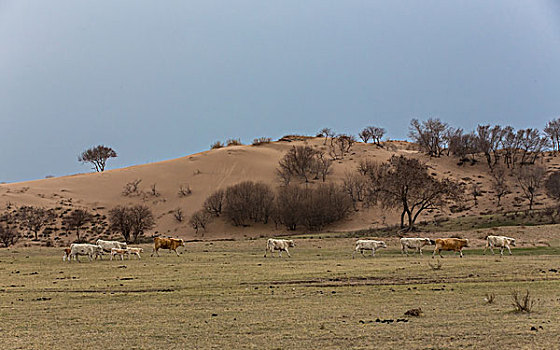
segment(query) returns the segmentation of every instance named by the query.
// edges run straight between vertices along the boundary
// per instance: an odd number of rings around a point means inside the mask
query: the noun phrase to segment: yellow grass
[[[480,251],[466,250],[463,260],[447,252],[439,271],[429,268],[431,248],[426,249],[425,257],[402,257],[395,248],[379,251],[376,257],[351,257],[353,239],[299,239],[290,259],[263,258],[265,240],[190,243],[180,257],[164,252],[160,258],[151,258],[145,253],[142,260],[104,261],[63,263],[60,248],[20,248],[0,251],[0,349],[169,349],[252,349],[340,349],[405,348],[409,349],[556,348],[560,342],[560,271],[558,248],[541,248],[514,250],[514,256],[481,256]],[[510,295],[513,289],[528,290],[540,301],[531,314],[514,313]],[[419,317],[404,317],[408,309],[421,307],[425,315]],[[495,301],[490,305],[483,300],[488,293],[495,293]],[[390,323],[375,322],[378,320],[394,320]]]

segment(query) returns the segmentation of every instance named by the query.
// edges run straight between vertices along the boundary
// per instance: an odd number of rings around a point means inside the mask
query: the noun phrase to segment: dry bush
[[[211,214],[207,212],[208,211],[202,209],[194,213],[189,220],[189,224],[192,226],[196,233],[198,233],[199,229],[204,229],[205,231],[208,224],[209,224],[212,218]]]
[[[352,201],[354,210],[358,210],[357,204],[364,201],[366,197],[368,180],[367,177],[359,173],[351,172],[353,173],[346,173],[343,182],[343,187],[346,192],[350,197]]]
[[[524,294],[518,290],[511,291],[512,303],[514,307],[516,312],[521,312],[530,313],[533,309],[537,302],[530,294],[529,290],[526,290],[525,294]]]
[[[151,186],[150,190],[149,195],[153,197],[159,197],[161,195],[160,192],[158,192],[156,188],[156,184],[155,183]]]
[[[184,218],[184,214],[181,208],[176,208],[176,209],[172,211],[174,217],[177,222],[183,222]]]
[[[300,225],[309,230],[320,230],[327,225],[343,219],[351,212],[352,207],[352,203],[351,199],[341,186],[330,184],[322,184],[315,188],[307,188],[296,185],[291,185],[279,188],[275,208],[275,221],[290,230],[294,230]]]
[[[315,162],[318,151],[308,146],[293,146],[284,156],[279,163],[279,167],[276,171],[278,178],[286,185],[290,183],[292,179],[296,178],[308,182],[313,175]]]
[[[121,233],[126,242],[129,243],[132,239],[134,243],[138,243],[138,238],[144,235],[145,231],[152,229],[155,225],[155,220],[152,211],[147,206],[141,205],[136,205],[131,207],[117,206],[109,211],[109,217],[110,227],[113,232]]]
[[[247,181],[228,187],[225,191],[225,195],[223,203],[223,210],[224,216],[236,226],[247,226],[251,222],[257,223],[260,222],[266,224],[271,216],[274,200],[274,194],[268,185],[251,181]]]
[[[541,187],[546,173],[546,168],[542,166],[535,165],[533,166],[525,166],[518,169],[515,173],[515,175],[525,197],[529,202],[529,210],[532,210],[535,195],[537,194]]]
[[[6,213],[0,216],[0,241],[6,248],[17,243],[20,237],[20,235],[17,230],[14,224],[14,217],[10,214]]]
[[[215,142],[211,145],[211,149],[216,149],[223,148],[224,146],[224,145],[221,141],[217,141]]]
[[[355,137],[352,135],[340,134],[335,137],[331,138],[331,141],[329,147],[329,155],[335,160],[339,159],[343,159],[346,154],[349,153],[352,147],[356,141]]]
[[[25,228],[29,231],[34,232],[34,240],[38,240],[38,233],[47,225],[53,222],[55,218],[55,214],[52,209],[48,210],[44,208],[29,206],[23,206],[18,208],[14,215],[15,215],[14,219],[18,222]]]
[[[139,189],[139,185],[142,181],[141,179],[137,179],[125,184],[125,185],[122,192],[122,195],[126,197],[140,196],[143,192]]]
[[[252,143],[253,146],[257,146],[259,145],[271,143],[272,139],[268,137],[261,137],[259,138],[255,138]]]
[[[371,159],[361,159],[359,162],[357,170],[362,175],[366,175],[370,173],[372,173],[379,167],[379,163]]]
[[[211,194],[205,201],[203,205],[203,208],[208,212],[213,215],[217,217],[222,213],[223,204],[225,195],[225,191],[220,189]]]
[[[416,119],[412,119],[409,128],[410,130],[409,135],[421,148],[425,152],[431,156],[438,157],[442,155],[446,130],[448,129],[448,125],[437,118],[431,118],[421,123]]]
[[[84,226],[90,223],[93,219],[93,215],[86,210],[80,209],[75,209],[69,214],[63,217],[62,224],[69,230],[76,230],[76,234],[77,242],[81,242],[83,240],[80,236],[80,229]]]
[[[502,165],[496,165],[491,173],[492,177],[491,182],[491,187],[497,200],[497,206],[501,206],[501,198],[509,193],[509,187],[507,183],[506,170]]]
[[[184,197],[188,196],[192,194],[192,191],[189,185],[187,184],[186,186],[182,185],[181,184],[178,193],[179,197]]]
[[[493,304],[495,300],[495,294],[491,292],[487,292],[484,299],[486,303],[491,304]]]
[[[227,146],[237,146],[242,145],[240,139],[236,139],[232,138],[226,141]]]

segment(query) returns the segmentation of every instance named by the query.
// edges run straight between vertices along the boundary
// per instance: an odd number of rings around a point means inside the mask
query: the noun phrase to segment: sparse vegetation
[[[178,193],[179,197],[186,197],[192,194],[192,191],[189,185],[180,185]]]
[[[94,216],[86,210],[82,209],[75,209],[67,215],[63,217],[62,224],[69,230],[76,230],[76,242],[82,242],[80,235],[80,229],[84,226],[91,222]]]
[[[536,165],[531,167],[522,167],[518,169],[515,173],[518,182],[526,199],[529,201],[529,210],[533,209],[534,200],[535,196],[540,189],[542,185],[544,178],[546,174],[546,170],[544,167]]]
[[[212,217],[210,213],[209,213],[205,210],[202,209],[192,214],[191,218],[189,219],[189,223],[194,230],[195,228],[195,233],[198,234],[200,228],[201,229],[206,230],[207,225],[211,222]]]
[[[240,139],[231,138],[226,141],[227,146],[238,146],[243,145],[240,140]]]
[[[258,138],[255,138],[252,143],[253,146],[258,146],[263,144],[267,144],[271,142],[272,139],[268,137],[262,137]]]
[[[124,187],[122,193],[123,196],[128,197],[141,196],[142,192],[139,188],[139,184],[143,181],[140,179],[135,179],[135,180],[128,182]]]
[[[517,312],[532,313],[533,309],[536,304],[536,300],[531,295],[528,289],[523,293],[518,290],[514,290],[511,292],[512,304],[514,306],[514,310]]]
[[[219,217],[222,212],[222,209],[225,195],[225,191],[221,189],[220,189],[211,194],[205,201],[203,205],[203,208],[208,212],[213,215],[217,217]]]
[[[223,202],[223,212],[225,217],[235,226],[248,226],[251,222],[256,223],[260,222],[266,224],[271,216],[274,200],[274,193],[267,184],[248,181],[246,181],[229,187],[225,190],[225,194]]]
[[[113,232],[119,232],[127,243],[131,242],[138,243],[138,238],[144,235],[145,231],[152,229],[155,225],[155,220],[151,210],[147,206],[141,205],[129,206],[131,207],[123,206],[117,206],[109,211],[109,215],[110,227]]]
[[[211,145],[211,149],[216,149],[223,148],[224,146],[224,145],[221,141],[217,141],[212,144]]]

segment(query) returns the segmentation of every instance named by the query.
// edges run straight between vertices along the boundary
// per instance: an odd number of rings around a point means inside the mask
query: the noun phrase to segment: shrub
[[[259,138],[255,138],[252,143],[253,146],[259,146],[257,145],[267,144],[271,142],[271,138],[265,137],[261,137]]]
[[[235,139],[231,138],[233,139],[229,139],[225,142],[227,142],[227,146],[238,146],[243,144],[241,142],[240,139]]]
[[[257,223],[258,222],[267,223],[272,211],[274,198],[274,194],[268,185],[262,183],[258,183],[250,181],[246,181],[226,188],[223,206],[223,210],[225,217],[231,221],[236,226],[246,226],[251,222]]]
[[[189,220],[189,224],[192,226],[196,233],[198,233],[199,229],[203,229],[206,230],[206,227],[211,220],[212,218],[210,213],[209,213],[205,210],[199,210],[193,214]]]
[[[211,145],[211,149],[216,149],[223,148],[224,146],[224,145],[221,141],[217,141],[215,142]]]
[[[522,294],[519,290],[515,290],[511,292],[512,300],[512,304],[514,307],[516,312],[523,312],[528,313],[532,312],[533,308],[536,304],[536,300],[531,296],[529,290],[526,290],[525,294]]]
[[[224,190],[217,190],[206,199],[203,205],[203,208],[208,212],[213,215],[217,217],[222,213],[222,209],[224,200],[225,192]]]

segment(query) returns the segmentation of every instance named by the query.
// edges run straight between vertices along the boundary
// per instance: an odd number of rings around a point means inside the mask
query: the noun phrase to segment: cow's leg
[[[438,253],[438,249],[436,248],[435,248],[432,255],[432,258],[434,258],[436,253]],[[441,257],[441,254],[440,255]]]
[[[485,248],[483,252],[483,254],[484,256],[489,246],[489,244],[487,240]]]
[[[401,255],[405,255],[405,253],[407,257],[408,255],[408,253],[405,246],[403,244],[401,247]]]
[[[364,250],[362,249],[360,249],[360,252],[363,257],[365,257]]]
[[[371,255],[372,257],[375,256],[375,249],[372,249],[372,254]]]
[[[291,256],[288,249],[285,250],[289,258],[291,258]]]
[[[512,253],[509,245],[506,245],[507,250],[508,248],[509,255],[512,255]]]
[[[422,256],[423,254],[422,249],[420,246],[418,249],[420,255]]]
[[[463,252],[462,249],[458,252],[460,252],[460,258],[464,257],[463,256]]]
[[[504,246],[503,248],[503,245],[500,249],[500,254],[502,258],[503,256]]]
[[[279,257],[282,258],[282,251],[283,250],[279,249]]]
[[[175,248],[174,250],[175,252],[178,257],[179,257],[179,254]]]
[[[264,258],[268,257],[267,256],[268,251],[268,249],[269,251],[268,246],[265,250]]]

